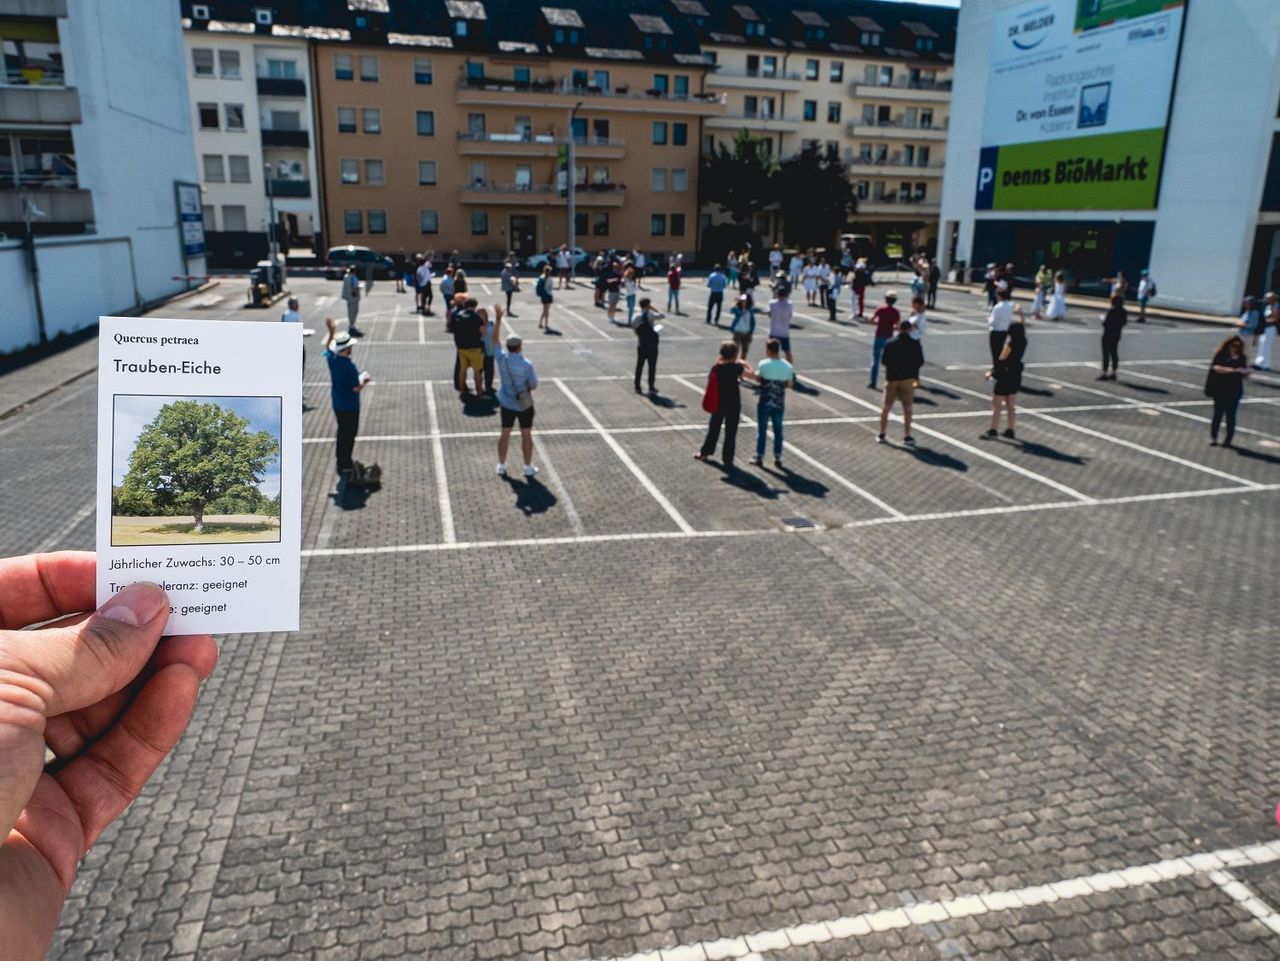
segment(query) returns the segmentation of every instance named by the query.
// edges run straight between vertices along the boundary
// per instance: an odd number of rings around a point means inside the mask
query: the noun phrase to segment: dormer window
[[[850,16],[850,21],[858,33],[860,46],[878,48],[882,46],[882,39],[883,29],[879,23],[870,17],[860,16]]]
[[[581,32],[577,29],[556,27],[553,32],[553,39],[556,45],[565,46],[577,46],[581,44]]]
[[[463,20],[457,20],[454,25],[454,30],[455,36],[462,38],[467,36],[469,26],[467,21]]]
[[[745,33],[747,37],[753,37],[762,38],[766,36],[766,28],[763,22],[747,23]]]
[[[273,21],[272,10],[269,8],[254,8],[254,13],[255,21],[258,25],[265,26],[270,26]]]
[[[192,15],[194,20],[210,20],[210,10],[208,5],[202,4],[197,4],[192,6]]]
[[[446,0],[445,6],[450,17],[453,21],[453,35],[458,38],[465,38],[472,35],[473,22],[477,24],[487,19],[487,15],[483,2],[479,0]]]
[[[863,32],[860,36],[860,42],[861,46],[880,47],[882,44],[882,34],[875,32]]]
[[[933,51],[935,46],[933,38],[923,37],[916,37],[915,49],[922,52]]]

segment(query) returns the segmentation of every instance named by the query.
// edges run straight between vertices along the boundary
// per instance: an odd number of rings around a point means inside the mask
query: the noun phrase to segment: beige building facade
[[[566,174],[570,138],[575,156],[576,243],[586,249],[638,247],[648,252],[691,252],[696,248],[698,158],[705,122],[724,114],[723,96],[705,89],[705,64],[665,65],[610,58],[556,59],[527,55],[469,53],[392,43],[382,47],[320,43],[313,48],[321,174],[326,185],[324,220],[329,244],[364,244],[385,251],[460,250],[467,258],[496,259],[510,249],[522,257],[565,243],[568,237]]]

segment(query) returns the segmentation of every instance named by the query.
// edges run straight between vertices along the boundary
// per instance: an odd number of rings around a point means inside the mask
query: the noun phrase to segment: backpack
[[[381,468],[378,464],[366,465],[358,461],[353,461],[353,469],[347,482],[348,487],[372,492],[380,489]]]
[[[540,299],[546,295],[546,279],[545,275],[540,275],[535,285],[535,293]]]

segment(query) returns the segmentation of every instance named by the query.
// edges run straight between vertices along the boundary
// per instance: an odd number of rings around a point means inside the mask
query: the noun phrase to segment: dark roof
[[[910,31],[914,36],[935,37],[939,35],[927,25],[916,21],[904,21],[902,25]]]
[[[733,10],[745,21],[754,22],[761,19],[754,9],[747,5],[741,4],[733,6]]]
[[[856,27],[861,31],[874,32],[883,32],[883,27],[875,20],[869,17],[852,15],[847,19]]]
[[[705,17],[711,15],[706,7],[698,0],[672,0],[673,6],[681,13],[692,16],[700,16]]]
[[[546,21],[554,26],[583,28],[585,25],[578,11],[570,8],[542,7],[541,10]]]
[[[819,14],[810,10],[796,10],[792,12],[796,19],[806,26],[829,26],[829,23]]]

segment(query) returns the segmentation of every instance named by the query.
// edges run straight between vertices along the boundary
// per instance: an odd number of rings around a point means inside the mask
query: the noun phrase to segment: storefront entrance
[[[510,247],[519,258],[523,259],[537,252],[536,242],[537,230],[537,215],[511,214],[509,220]]]

